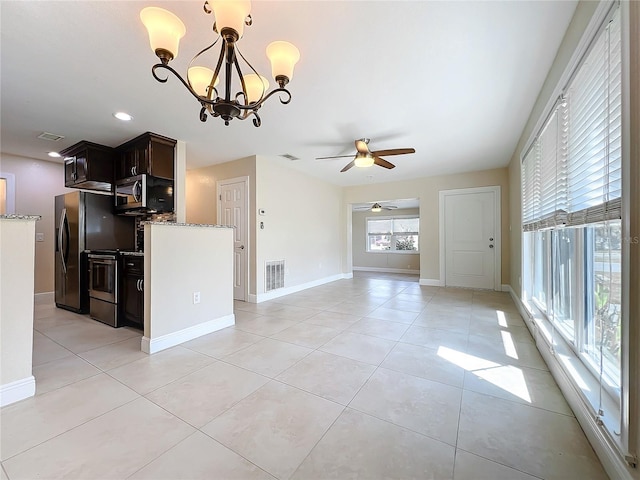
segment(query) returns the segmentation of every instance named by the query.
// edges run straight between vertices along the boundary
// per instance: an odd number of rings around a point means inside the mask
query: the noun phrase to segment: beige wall
[[[370,210],[364,211],[354,211],[352,217],[352,244],[353,266],[363,268],[383,268],[409,270],[414,270],[416,271],[420,269],[420,255],[408,253],[390,253],[382,252],[368,253],[366,250],[367,241],[366,228],[366,218],[371,217],[379,216],[383,217],[393,215],[419,215],[419,209],[397,209],[392,211],[371,212]]]
[[[187,329],[197,331],[199,326],[206,329],[206,325],[233,315],[233,231],[229,228],[196,227],[165,224],[146,224],[145,229],[145,274],[144,278],[145,306],[145,336],[151,343],[159,341],[161,348],[156,347],[153,352],[171,345],[171,339],[180,339]],[[193,304],[193,292],[200,292],[200,304]],[[177,244],[186,248],[176,248]]]
[[[421,219],[420,252],[420,278],[427,280],[440,280],[439,259],[439,192],[445,190],[489,186],[499,186],[501,190],[501,221],[502,253],[501,257],[502,267],[501,272],[503,284],[509,283],[510,267],[509,224],[509,180],[507,167],[473,172],[442,176],[427,177],[408,181],[345,187],[344,192],[345,204],[361,203],[383,199],[388,200],[410,198],[420,198],[419,208]],[[350,268],[346,260],[342,265],[345,272]],[[344,225],[343,228],[348,229],[351,225]]]
[[[342,201],[342,188],[301,173],[286,166],[287,160],[258,156],[256,170],[257,174],[256,207],[265,210],[266,215],[257,217],[256,223],[264,222],[264,229],[257,228],[257,295],[264,293],[264,268],[267,261],[285,260],[285,287],[295,286],[340,274],[342,262],[341,234],[343,219],[340,214]]]
[[[54,196],[72,191],[64,187],[64,170],[62,164],[23,157],[19,157],[2,153],[0,160],[0,172],[15,174],[15,213],[39,215],[43,218],[36,223],[36,232],[44,234],[44,241],[35,243],[35,293],[54,292]]]
[[[518,295],[521,291],[521,211],[520,157],[537,123],[545,112],[545,108],[551,99],[561,77],[570,61],[578,44],[598,5],[596,1],[581,1],[578,5],[551,67],[514,152],[508,168],[509,173],[510,195],[509,199],[511,232],[509,238],[512,251],[512,260],[510,266],[510,282],[502,281],[509,284]]]
[[[32,354],[34,289],[34,257],[36,220],[16,220],[0,219],[0,388],[15,382],[24,381],[32,377]],[[7,404],[12,395],[3,389],[2,404]]]
[[[256,294],[256,281],[254,276],[256,261],[256,249],[255,245],[256,229],[256,157],[252,156],[233,161],[193,170],[186,171],[186,218],[188,223],[217,224],[217,195],[216,182],[241,177],[249,177],[249,276],[248,281],[250,294]]]

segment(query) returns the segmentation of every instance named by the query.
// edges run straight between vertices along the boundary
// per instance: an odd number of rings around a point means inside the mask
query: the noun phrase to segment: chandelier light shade
[[[266,49],[266,53],[272,65],[272,75],[274,79],[278,79],[278,77],[284,77],[291,81],[295,64],[300,60],[300,52],[295,46],[288,42],[284,41],[275,41],[268,45]]]
[[[140,17],[148,32],[152,50],[161,61],[152,67],[152,75],[158,82],[167,83],[168,77],[158,77],[158,70],[167,70],[177,77],[201,105],[199,119],[204,122],[208,116],[219,117],[228,125],[232,119],[244,120],[251,117],[256,128],[262,124],[257,110],[272,96],[278,93],[281,104],[289,104],[292,94],[285,88],[293,76],[294,67],[300,58],[300,51],[288,41],[273,41],[267,48],[266,53],[271,62],[272,74],[278,87],[269,92],[269,82],[249,63],[238,49],[237,44],[244,34],[244,27],[252,24],[250,0],[208,0],[204,2],[204,13],[214,15],[213,31],[216,36],[212,43],[200,51],[191,61],[187,70],[186,80],[168,63],[177,57],[179,42],[186,32],[186,28],[180,19],[171,12],[155,7],[147,7],[141,11]],[[220,50],[217,58],[206,66],[205,55],[213,52],[213,47],[217,44]]]
[[[186,34],[186,28],[182,21],[174,14],[166,10],[155,7],[149,7],[142,10],[140,16],[143,23],[148,31],[152,51],[158,55],[162,54],[166,56],[170,56],[170,60],[177,57],[178,53],[180,39]]]
[[[248,102],[252,103],[256,102],[262,98],[265,92],[268,90],[269,86],[268,80],[264,77],[260,75],[252,74],[247,74],[244,78],[247,95]]]
[[[214,71],[206,67],[200,66],[193,66],[188,69],[188,73],[187,75],[189,83],[194,91],[200,96],[207,97],[209,90],[210,83],[214,75]],[[216,78],[213,87],[217,86],[219,82],[218,78]]]
[[[238,38],[242,38],[244,32],[245,20],[249,16],[251,8],[251,2],[248,0],[211,0],[211,5],[216,21],[217,30],[221,33],[225,29],[232,29],[237,33]]]

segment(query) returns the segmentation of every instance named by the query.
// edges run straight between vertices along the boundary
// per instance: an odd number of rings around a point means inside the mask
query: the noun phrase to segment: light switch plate
[[[44,242],[44,233],[36,233],[36,242]]]

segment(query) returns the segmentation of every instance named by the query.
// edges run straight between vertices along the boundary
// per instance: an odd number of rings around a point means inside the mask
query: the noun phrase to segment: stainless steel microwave
[[[140,215],[158,213],[165,213],[172,212],[174,208],[173,181],[168,179],[154,177],[144,174],[116,180],[114,187],[115,210],[117,214]]]

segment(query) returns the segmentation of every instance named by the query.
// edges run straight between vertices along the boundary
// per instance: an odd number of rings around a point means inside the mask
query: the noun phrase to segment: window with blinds
[[[621,218],[621,76],[621,32],[619,11],[617,11],[597,39],[566,87],[564,92],[523,159],[522,180],[523,229],[528,232],[560,225],[574,226]]]
[[[594,416],[620,450],[625,450],[619,432],[622,419],[622,328],[622,250],[623,232],[621,219],[622,175],[622,64],[620,8],[614,5],[605,22],[563,90],[522,159],[521,175],[523,244],[523,299],[534,316],[540,317],[550,333],[549,343],[560,357],[571,358],[572,370],[567,372],[583,395],[585,404],[590,406]]]

